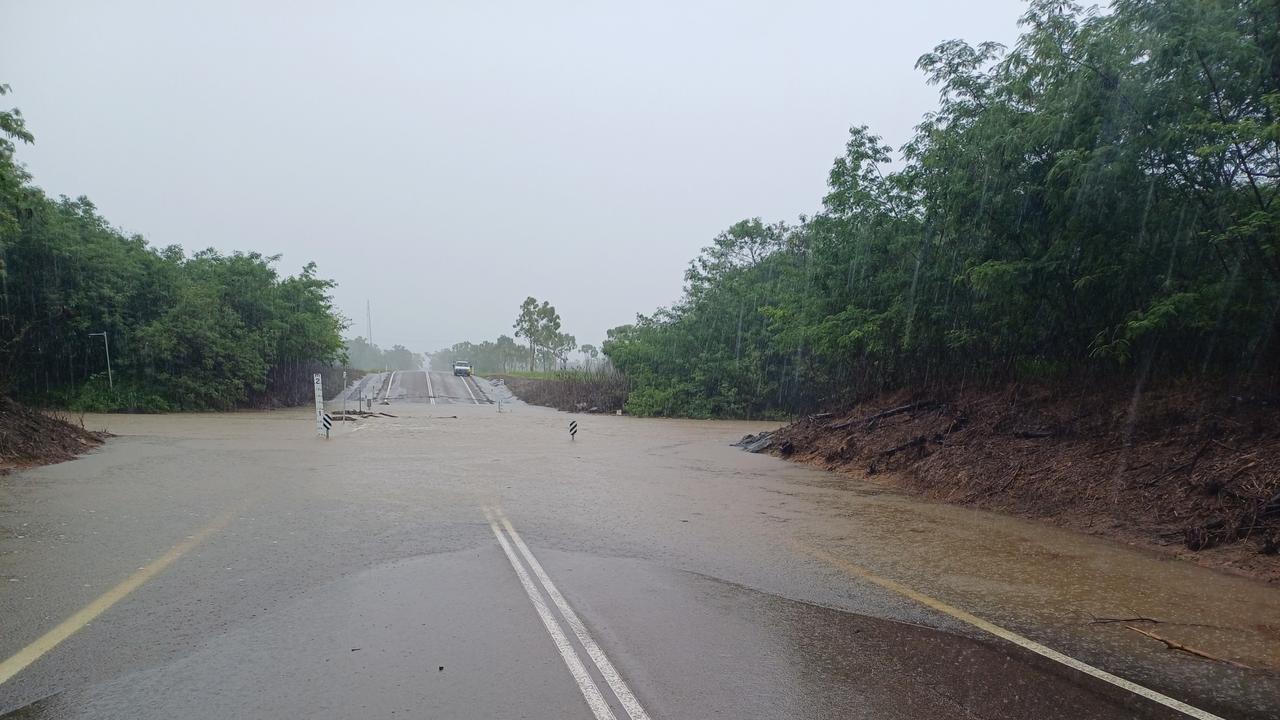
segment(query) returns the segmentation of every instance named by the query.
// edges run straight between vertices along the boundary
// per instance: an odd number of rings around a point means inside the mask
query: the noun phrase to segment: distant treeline
[[[525,368],[531,372],[540,367],[543,372],[569,368],[570,354],[576,351],[582,354],[581,368],[592,369],[601,366],[600,349],[590,344],[578,345],[575,336],[561,332],[561,318],[555,307],[546,301],[540,302],[530,295],[521,305],[513,327],[516,337],[524,339],[522,344],[509,336],[501,335],[494,341],[473,342],[465,341],[430,354],[434,368],[441,370],[446,369],[456,361],[469,361],[476,372],[482,374],[507,373]]]
[[[413,352],[401,345],[394,345],[390,350],[385,350],[361,337],[346,341],[345,347],[348,367],[369,371],[397,370],[408,371],[421,369],[424,361],[423,354]]]
[[[433,367],[438,370],[446,370],[456,361],[462,360],[471,362],[474,370],[479,374],[503,374],[527,371],[530,354],[528,347],[517,343],[511,336],[501,335],[494,341],[485,341],[477,343],[465,341],[430,354]],[[579,360],[571,362],[567,354],[573,350],[565,350],[563,356],[556,356],[540,349],[537,354],[542,375],[559,368],[572,368],[586,370],[604,370],[610,368],[607,359],[601,358],[599,348],[585,343],[575,350],[582,355]]]
[[[528,348],[518,345],[512,337],[501,334],[496,341],[484,341],[478,343],[467,341],[457,343],[449,348],[442,349],[430,354],[431,364],[435,370],[447,371],[455,361],[466,361],[471,363],[475,372],[479,374],[500,374],[528,367],[530,353]]]
[[[1023,33],[1015,48],[950,41],[920,58],[917,66],[940,91],[940,107],[924,117],[896,163],[889,147],[865,127],[855,128],[829,175],[829,190],[818,213],[793,225],[746,220],[725,231],[689,266],[685,295],[675,305],[611,331],[603,351],[633,383],[628,406],[635,413],[707,416],[794,413],[883,389],[969,381],[1121,379],[1134,382],[1191,375],[1228,379],[1238,385],[1274,379],[1280,366],[1276,335],[1280,318],[1280,123],[1280,4],[1270,1],[1116,0],[1107,14],[1084,11],[1065,1],[1034,0],[1022,20]]]
[[[94,410],[224,409],[242,405],[292,404],[309,394],[311,371],[339,360],[344,349],[340,333],[344,323],[330,304],[331,281],[317,277],[312,263],[295,276],[281,277],[273,267],[276,258],[253,253],[224,255],[208,249],[187,257],[177,245],[155,250],[141,236],[127,235],[107,223],[87,199],[48,198],[14,160],[15,142],[32,142],[19,111],[0,111],[0,390],[39,403]],[[109,348],[114,388],[110,387],[106,355]]]

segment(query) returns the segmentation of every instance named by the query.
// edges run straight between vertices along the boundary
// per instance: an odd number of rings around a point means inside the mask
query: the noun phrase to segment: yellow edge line
[[[227,525],[239,509],[233,508],[216,517],[213,521],[103,594],[9,658],[0,663],[0,686],[6,682],[138,588],[209,537]]]
[[[944,602],[915,590],[891,579],[880,576],[863,567],[815,547],[787,537],[786,542],[798,550],[856,576],[1023,648],[1088,675],[1200,720],[1225,720],[1220,717],[1080,661]]]

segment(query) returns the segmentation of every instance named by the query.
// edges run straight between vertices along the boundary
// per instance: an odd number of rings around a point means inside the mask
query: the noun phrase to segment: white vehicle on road
[[[472,368],[470,363],[466,361],[458,361],[453,364],[453,374],[456,376],[472,376]]]

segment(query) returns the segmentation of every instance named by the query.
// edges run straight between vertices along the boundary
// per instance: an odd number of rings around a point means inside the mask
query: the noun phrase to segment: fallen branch
[[[972,497],[969,501],[975,500],[1001,494],[1011,486],[1019,477],[1023,469],[1021,463],[1007,480],[997,488],[989,489],[984,493],[974,493]]]
[[[1212,655],[1208,653],[1168,639],[1148,631],[1128,625],[1124,626],[1128,629],[1165,644],[1168,649],[1179,651],[1208,660],[1227,664],[1244,669],[1255,669],[1248,665]]]
[[[1280,493],[1277,493],[1266,502],[1259,513],[1259,515],[1264,517],[1276,513],[1280,513]]]
[[[916,402],[883,411],[867,417],[864,422],[869,424],[875,421],[895,415],[916,410],[934,406],[939,403],[935,400],[929,400]]]
[[[927,441],[927,436],[921,435],[912,440],[897,446],[878,452],[877,455],[882,456],[890,455],[909,448],[922,445]]]
[[[1195,468],[1209,446],[1209,444],[1205,442],[1190,460],[1175,467],[1144,483],[1142,487],[1150,487],[1157,484],[1166,478],[1183,471],[1191,472]]]
[[[1252,461],[1235,471],[1232,475],[1224,484],[1224,486],[1231,483],[1246,471],[1251,469],[1257,465],[1259,461]]]
[[[1021,431],[1014,431],[1013,436],[1026,439],[1038,439],[1052,437],[1056,433],[1051,430],[1023,430]]]
[[[1101,617],[1090,615],[1092,619],[1089,624],[1106,624],[1117,623],[1140,622],[1146,622],[1154,624],[1161,624],[1164,622],[1157,619],[1141,616],[1122,618]]]
[[[929,400],[911,403],[882,411],[869,416],[860,420],[856,419],[851,419],[827,425],[826,428],[830,430],[841,430],[860,423],[869,425],[878,420],[919,409],[935,406],[939,404],[937,400]]]

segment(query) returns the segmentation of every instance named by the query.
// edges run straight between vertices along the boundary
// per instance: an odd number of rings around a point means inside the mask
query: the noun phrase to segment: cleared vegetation
[[[629,384],[624,375],[606,370],[590,371],[580,370],[570,370],[545,373],[491,374],[486,377],[503,380],[512,393],[527,403],[546,406],[568,411],[603,413],[613,413],[623,409],[629,390]]]
[[[19,404],[4,396],[0,396],[0,473],[24,466],[59,462],[68,460],[100,444],[103,434],[90,432],[71,422]]]
[[[1280,577],[1275,557],[1280,550],[1280,435],[1276,431],[1277,398],[1253,396],[1226,397],[1196,388],[1168,387],[1133,402],[1126,387],[1089,388],[1067,393],[1039,387],[1012,385],[987,389],[975,388],[923,395],[904,392],[888,394],[832,412],[805,417],[770,437],[767,449],[775,454],[864,478],[871,477],[936,499],[1051,520],[1060,525],[1168,548],[1201,551],[1239,543],[1237,550],[1211,553],[1211,559],[1269,577]]]

